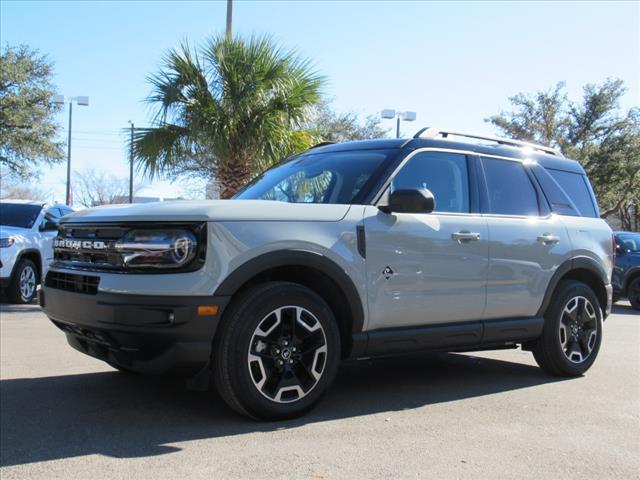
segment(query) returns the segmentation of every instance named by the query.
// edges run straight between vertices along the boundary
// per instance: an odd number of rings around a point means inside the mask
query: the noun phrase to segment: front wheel
[[[602,339],[602,313],[596,296],[589,286],[577,281],[564,281],[559,284],[552,301],[544,315],[544,326],[542,335],[536,342],[533,349],[534,356],[540,367],[550,374],[556,376],[580,376],[589,369],[596,359]]]
[[[13,303],[23,304],[27,304],[32,302],[36,294],[36,287],[38,283],[37,271],[38,271],[33,261],[26,259],[21,259],[15,270],[13,278],[9,287],[9,292],[8,292],[10,299]]]
[[[213,356],[213,375],[216,386],[223,399],[235,410],[240,413],[254,418],[276,420],[298,416],[310,409],[316,403],[331,384],[337,371],[340,357],[340,338],[336,320],[330,308],[320,296],[304,286],[287,282],[270,282],[250,289],[234,302],[225,316],[214,343]]]
[[[631,305],[635,310],[640,310],[640,275],[630,282],[627,295]]]

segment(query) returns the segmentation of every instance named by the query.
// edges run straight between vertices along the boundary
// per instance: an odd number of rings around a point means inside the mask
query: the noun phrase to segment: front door
[[[434,151],[423,151],[415,154],[407,161],[392,181],[391,189],[425,187],[433,193],[436,204],[434,212],[429,214],[384,213],[373,206],[365,208],[365,223],[369,318],[368,330],[391,327],[412,326],[459,322],[482,319],[485,307],[488,264],[488,231],[486,221],[478,212],[469,187],[472,180],[469,171],[470,158],[462,154]]]

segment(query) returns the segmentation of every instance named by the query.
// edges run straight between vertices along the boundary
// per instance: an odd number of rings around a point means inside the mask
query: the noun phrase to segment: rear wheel
[[[10,300],[14,303],[25,304],[32,302],[36,294],[36,288],[38,281],[37,269],[33,261],[26,259],[21,259],[16,268],[8,292]]]
[[[215,341],[213,352],[213,373],[216,386],[223,399],[234,409],[242,414],[258,419],[282,419],[295,417],[307,411],[317,402],[333,381],[338,367],[340,355],[340,337],[335,317],[326,302],[312,290],[297,284],[285,282],[272,282],[252,288],[235,301],[226,314]]]
[[[629,300],[632,307],[637,310],[640,310],[640,275],[630,282],[628,287],[627,294]]]
[[[542,336],[537,340],[533,349],[534,356],[538,364],[547,372],[556,376],[577,376],[582,374],[590,368],[598,354],[602,337],[602,314],[597,298],[590,287],[580,282],[574,281],[562,281],[555,292],[554,298],[546,312]]]

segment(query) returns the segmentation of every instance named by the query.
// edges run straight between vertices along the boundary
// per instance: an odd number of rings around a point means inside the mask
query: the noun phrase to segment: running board
[[[499,348],[536,339],[541,335],[544,322],[543,316],[522,318],[504,319],[443,324],[415,327],[388,328],[354,334],[351,358],[372,357],[424,351],[441,351],[482,350],[490,347]]]

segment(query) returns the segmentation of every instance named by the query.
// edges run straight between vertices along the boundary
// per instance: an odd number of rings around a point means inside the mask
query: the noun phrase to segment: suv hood
[[[17,235],[24,235],[31,231],[27,228],[4,225],[0,225],[0,236],[3,238],[12,236]]]
[[[62,219],[61,224],[78,223],[87,223],[153,221],[313,221],[335,222],[343,219],[350,207],[349,205],[323,204],[295,204],[275,201],[257,200],[181,200],[140,204],[109,205],[83,210],[66,216]]]

